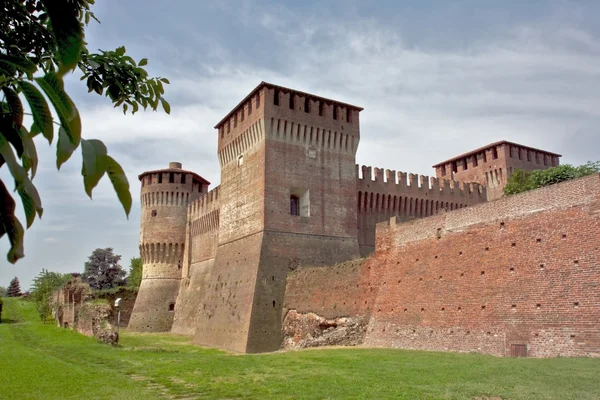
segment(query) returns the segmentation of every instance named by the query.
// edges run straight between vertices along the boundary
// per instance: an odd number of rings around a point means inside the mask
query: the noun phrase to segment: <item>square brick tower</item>
[[[530,171],[558,166],[560,154],[534,148],[507,141],[499,141],[439,163],[434,166],[437,178],[451,179],[464,182],[476,182],[486,186],[487,190],[488,201],[502,197],[503,190],[514,170],[519,169]]]
[[[218,156],[221,168],[221,184],[219,189],[220,221],[215,262],[200,309],[195,337],[195,343],[242,352],[260,352],[277,350],[281,343],[282,308],[287,274],[301,265],[324,266],[358,257],[356,172],[355,157],[360,138],[359,115],[362,108],[263,82],[214,127],[218,130]]]

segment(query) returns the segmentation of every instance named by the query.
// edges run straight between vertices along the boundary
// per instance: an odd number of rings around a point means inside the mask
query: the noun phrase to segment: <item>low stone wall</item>
[[[77,325],[76,323],[75,328],[78,332],[88,336],[92,336],[104,343],[113,344],[118,341],[118,336],[116,332],[116,328],[113,324],[114,318],[112,307],[108,304],[84,303],[79,309]]]
[[[354,346],[362,344],[366,333],[367,321],[361,317],[343,317],[327,319],[314,313],[299,313],[295,310],[292,310],[287,313],[283,323],[283,336],[282,349],[297,349],[313,347],[343,345],[348,346]]]

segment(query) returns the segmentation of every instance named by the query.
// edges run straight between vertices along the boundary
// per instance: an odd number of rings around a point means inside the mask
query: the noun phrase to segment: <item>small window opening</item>
[[[234,115],[234,128],[237,127],[238,118],[238,114],[236,112]]]
[[[444,176],[446,175],[446,168],[445,166],[441,166],[441,175]]]
[[[310,217],[310,202],[309,191],[305,189],[295,188],[290,189],[290,214],[295,216]]]
[[[487,157],[486,152],[486,151],[483,152],[483,156],[482,159],[485,164],[487,161]]]
[[[248,103],[248,115],[251,115],[252,113],[252,101],[251,99]]]
[[[174,303],[170,303],[169,306],[169,310],[170,312],[174,311],[175,304]]]
[[[260,106],[260,94],[259,92],[256,96],[256,108],[259,108]]]
[[[298,197],[294,195],[290,195],[290,214],[292,215],[299,216],[300,214],[300,201]]]
[[[175,173],[171,172],[169,174],[169,183],[174,183],[174,174]]]
[[[149,175],[148,178],[147,182],[149,186],[150,185],[152,184],[152,175]]]
[[[530,162],[531,162],[531,152],[530,150],[526,150],[527,157],[527,161]]]
[[[310,101],[308,97],[305,97],[304,106],[304,112],[309,113],[310,111]]]
[[[346,110],[346,122],[351,123],[352,121],[352,112],[348,107]]]
[[[231,125],[229,120],[227,123],[227,133],[229,134],[231,129]]]
[[[277,90],[274,90],[274,102],[273,104],[277,106],[279,106],[279,90],[275,89]]]
[[[178,269],[181,269],[182,268],[182,264],[181,260],[178,260]]]
[[[468,165],[467,160],[465,157],[462,161],[463,165],[463,170],[467,170],[468,169]]]
[[[277,301],[273,300],[272,303],[273,308],[275,308],[276,304],[276,302]]]
[[[289,108],[291,109],[295,109],[295,95],[292,93],[290,93],[289,100]]]
[[[336,120],[338,119],[338,109],[337,105],[334,105],[333,110],[333,119]]]
[[[158,176],[158,182],[159,184],[162,183],[162,173],[159,173]]]
[[[456,162],[452,162],[452,170],[454,173],[458,172],[457,167],[457,162],[455,161]]]
[[[478,165],[478,159],[477,155],[473,155],[475,156],[472,156],[473,162],[473,167],[477,167]]]
[[[184,184],[186,183],[186,174],[181,174],[181,183]]]
[[[497,159],[498,157],[497,148],[495,147],[493,148],[492,149],[492,159]]]
[[[324,114],[324,103],[323,101],[319,101],[319,116],[323,116]]]
[[[157,215],[157,210],[152,210],[151,212],[151,216],[154,217],[158,216]]]

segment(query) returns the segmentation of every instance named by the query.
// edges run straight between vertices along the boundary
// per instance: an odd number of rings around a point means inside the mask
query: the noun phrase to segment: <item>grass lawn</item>
[[[480,355],[376,349],[330,349],[254,355],[234,355],[191,345],[188,338],[165,334],[143,334],[123,333],[120,348],[111,347],[69,330],[58,328],[52,323],[41,324],[31,303],[5,298],[3,322],[0,326],[0,399],[227,399],[234,398],[257,399],[331,399],[335,398],[372,399],[600,399],[600,359],[569,358],[547,359],[510,359]]]

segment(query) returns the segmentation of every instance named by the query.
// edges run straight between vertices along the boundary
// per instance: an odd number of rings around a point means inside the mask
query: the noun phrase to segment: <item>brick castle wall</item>
[[[359,169],[357,164],[357,181],[358,237],[361,256],[367,256],[375,249],[375,228],[377,223],[387,220],[394,216],[403,221],[430,216],[435,214],[442,210],[451,210],[487,201],[486,188],[476,183],[466,183],[401,172],[397,172],[392,170],[363,166]]]
[[[402,223],[382,223],[377,226],[377,251],[356,269],[343,266],[303,269],[289,276],[285,298],[285,309],[304,313],[313,312],[324,317],[365,316],[370,320],[364,344],[369,346],[448,351],[472,351],[509,357],[513,345],[524,345],[531,357],[576,356],[600,356],[600,234],[600,176],[594,175],[487,203],[460,209],[423,219]]]
[[[531,357],[600,355],[600,246],[600,183],[599,176],[595,175],[491,202],[404,224],[382,225],[378,231],[377,280],[372,283],[378,288],[365,344],[375,346],[436,350],[475,351],[503,356],[510,355],[512,345],[526,345]]]

